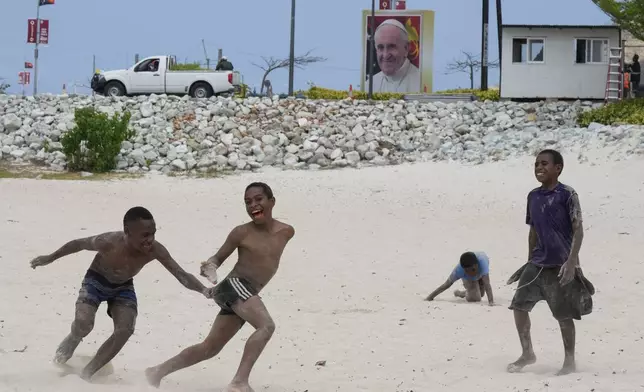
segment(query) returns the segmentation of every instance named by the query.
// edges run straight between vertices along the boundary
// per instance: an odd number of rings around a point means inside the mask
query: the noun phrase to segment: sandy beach
[[[199,263],[219,248],[231,228],[247,219],[242,200],[244,186],[258,179],[272,185],[277,199],[274,216],[293,225],[297,234],[284,253],[280,270],[262,295],[276,322],[278,330],[252,373],[251,382],[257,392],[406,391],[509,391],[628,392],[644,389],[644,335],[641,296],[644,285],[640,259],[644,235],[644,160],[609,162],[593,159],[581,165],[568,155],[561,180],[579,192],[586,231],[580,259],[586,275],[596,286],[594,312],[576,325],[578,373],[555,378],[564,356],[560,332],[545,303],[540,303],[532,314],[533,336],[538,362],[518,374],[507,374],[504,368],[521,354],[511,311],[507,309],[515,287],[504,282],[526,259],[528,230],[524,222],[527,192],[536,186],[530,158],[471,167],[443,162],[373,168],[310,172],[276,170],[212,179],[183,179],[162,176],[139,180],[93,181],[0,180],[0,375],[0,391],[38,392],[147,391],[143,371],[205,337],[218,310],[214,303],[184,288],[155,261],[134,278],[140,305],[136,333],[113,362],[114,374],[98,379],[92,388],[75,376],[61,377],[51,360],[58,344],[68,333],[81,280],[94,255],[86,252],[64,258],[47,267],[31,270],[28,262],[35,256],[50,253],[70,239],[121,229],[123,213],[132,206],[144,205],[156,216],[158,238],[185,269],[198,275]],[[422,299],[446,279],[462,251],[483,250],[490,256],[493,288],[498,306],[466,303],[452,296],[453,288],[429,304]],[[246,325],[218,357],[169,376],[160,388],[166,391],[219,391],[227,385],[235,371],[251,327]],[[113,328],[102,304],[93,331],[77,350],[77,355],[93,355]],[[221,268],[227,273],[235,261],[234,254]]]

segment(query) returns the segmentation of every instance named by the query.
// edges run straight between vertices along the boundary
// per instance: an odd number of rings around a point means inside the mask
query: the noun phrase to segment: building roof
[[[607,24],[608,25],[559,25],[537,24],[503,24],[501,28],[516,28],[539,29],[620,29],[619,26]]]

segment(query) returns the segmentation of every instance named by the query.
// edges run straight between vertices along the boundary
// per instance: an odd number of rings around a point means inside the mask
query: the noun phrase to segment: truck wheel
[[[213,93],[212,89],[209,84],[201,82],[195,84],[192,88],[191,93],[190,95],[195,98],[207,98],[212,97]]]
[[[121,83],[114,81],[112,81],[107,83],[104,89],[106,97],[107,96],[115,97],[117,96],[121,96],[125,95],[125,89]]]

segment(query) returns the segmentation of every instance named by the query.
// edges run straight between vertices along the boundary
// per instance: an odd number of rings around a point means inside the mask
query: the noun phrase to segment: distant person
[[[631,65],[631,76],[630,80],[631,84],[631,90],[634,97],[639,97],[639,89],[641,73],[641,66],[639,62],[639,57],[636,53],[632,59],[633,61]]]
[[[233,71],[234,68],[232,63],[228,60],[226,56],[223,56],[216,66],[216,71]]]
[[[421,74],[419,69],[411,63],[408,57],[409,53],[409,40],[407,31],[403,24],[394,19],[388,19],[381,23],[376,30],[374,35],[376,53],[378,64],[381,71],[374,75],[374,92],[380,92],[417,93],[421,91]]]
[[[453,270],[447,280],[426,298],[427,301],[432,301],[443,292],[451,287],[456,281],[461,280],[465,290],[454,290],[455,297],[463,298],[468,302],[480,302],[487,292],[489,306],[494,305],[493,295],[489,277],[489,257],[483,252],[465,252],[460,257],[459,262]]]
[[[553,316],[559,323],[565,354],[562,368],[556,375],[565,375],[576,371],[575,354],[575,321],[592,312],[594,287],[583,275],[580,267],[579,254],[584,235],[581,209],[578,195],[573,188],[558,181],[564,166],[563,157],[558,151],[547,149],[540,152],[535,161],[534,174],[541,186],[530,191],[527,197],[526,223],[530,226],[528,241],[529,250],[527,263],[514,273],[508,281],[508,285],[518,280],[518,285],[510,306],[514,313],[515,325],[520,339],[522,354],[516,361],[508,365],[507,370],[512,373],[518,372],[526,366],[535,363],[536,359],[531,340],[531,324],[529,314],[536,304],[543,300],[547,303]]]

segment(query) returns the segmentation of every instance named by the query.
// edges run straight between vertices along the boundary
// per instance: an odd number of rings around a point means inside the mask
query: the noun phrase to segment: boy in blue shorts
[[[437,296],[452,286],[457,280],[462,280],[465,290],[455,290],[454,296],[466,299],[469,302],[480,302],[483,296],[487,294],[489,306],[494,305],[493,295],[489,277],[489,257],[483,252],[466,252],[461,255],[459,263],[453,270],[447,280],[426,298],[427,301],[432,301]]]
[[[542,185],[532,190],[527,197],[526,222],[530,227],[528,240],[529,244],[528,261],[508,280],[508,284],[518,281],[518,287],[509,308],[514,311],[514,318],[522,349],[522,354],[519,359],[508,365],[507,370],[512,373],[520,371],[525,366],[536,362],[531,339],[529,313],[538,301],[546,300],[554,318],[558,321],[561,331],[565,355],[562,369],[556,375],[563,375],[575,372],[575,319],[580,320],[582,316],[592,313],[592,297],[595,288],[582,274],[579,261],[579,253],[583,238],[582,215],[578,195],[573,188],[557,181],[564,167],[563,158],[559,152],[548,149],[542,151],[536,158],[534,169],[535,177]]]

